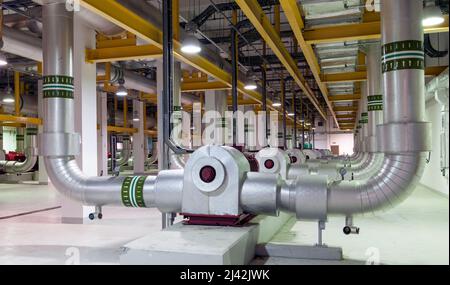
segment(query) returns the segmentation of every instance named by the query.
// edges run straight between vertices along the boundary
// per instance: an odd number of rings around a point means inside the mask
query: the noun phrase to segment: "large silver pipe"
[[[66,10],[64,1],[55,0],[43,6],[44,80],[44,132],[40,137],[40,150],[44,158],[49,178],[57,190],[68,197],[88,205],[100,206],[105,205],[123,205],[127,203],[123,195],[122,189],[131,188],[141,193],[139,201],[133,201],[134,205],[139,206],[145,205],[151,207],[154,203],[154,197],[156,177],[88,177],[83,174],[75,160],[75,156],[79,154],[80,140],[79,135],[75,133],[74,120],[74,108],[73,91],[73,13]]]
[[[384,114],[385,124],[378,127],[377,133],[384,133],[378,140],[381,144],[381,150],[386,153],[381,169],[377,175],[363,182],[336,182],[329,186],[327,204],[329,214],[341,214],[348,215],[379,210],[389,206],[393,206],[407,197],[416,186],[422,175],[425,163],[425,152],[430,150],[430,125],[424,121],[424,86],[423,28],[421,23],[423,10],[423,4],[421,0],[381,0],[383,47],[384,56],[383,63],[383,69],[385,101],[385,109]],[[416,55],[411,58],[410,54]]]
[[[28,34],[19,30],[14,29],[4,25],[3,28],[3,37],[4,45],[2,49],[5,52],[21,56],[40,62],[42,62],[42,46],[41,41],[39,38],[31,36]]]

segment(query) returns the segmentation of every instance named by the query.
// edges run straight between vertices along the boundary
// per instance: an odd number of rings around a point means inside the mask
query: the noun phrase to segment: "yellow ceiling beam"
[[[303,35],[308,44],[316,44],[340,42],[363,40],[374,40],[381,39],[381,21],[374,21],[372,22],[365,22],[356,24],[338,25],[321,28],[318,28],[304,31]],[[425,28],[424,31],[426,33],[449,32],[449,18],[447,14],[445,17],[445,22],[437,26]]]
[[[336,115],[333,110],[331,102],[328,99],[328,89],[326,85],[322,82],[320,74],[321,74],[321,70],[317,58],[311,45],[306,42],[303,36],[303,31],[304,25],[300,10],[296,1],[285,0],[281,0],[280,3],[282,7],[290,25],[293,31],[298,44],[300,47],[311,70],[315,79],[331,113],[334,118],[335,122],[337,123]]]
[[[354,82],[362,82],[367,80],[367,71],[359,71],[355,72],[349,72],[330,74],[326,74],[322,75],[323,81],[323,82],[328,83]],[[425,70],[425,76],[429,77],[433,76],[437,76],[443,72],[449,66],[436,66],[434,67],[427,67]]]
[[[238,105],[253,105],[258,104],[258,103],[251,99],[241,99],[239,100],[238,101]],[[232,100],[229,100],[227,101],[228,105],[232,105]]]
[[[320,105],[317,99],[315,98],[314,93],[311,89],[298,68],[296,62],[292,57],[277,33],[269,18],[265,14],[257,0],[236,0],[236,2],[261,36],[265,42],[271,49],[307,97],[315,107],[323,118],[327,121],[327,114]]]
[[[231,88],[228,85],[218,81],[215,81],[211,82],[192,82],[184,83],[184,81],[181,85],[182,92],[194,92],[210,90],[227,90]]]
[[[332,102],[337,102],[352,101],[356,101],[361,99],[361,94],[351,94],[347,95],[339,95],[329,96],[329,100]]]
[[[21,124],[38,125],[42,125],[42,119],[38,118],[26,117],[17,116],[2,114],[0,114],[0,122],[5,123],[17,123]]]
[[[354,119],[356,118],[355,114],[338,114],[336,117],[339,119],[337,120],[342,119]]]
[[[367,72],[365,71],[359,71],[355,72],[348,72],[332,74],[323,74],[322,76],[323,82],[328,83],[352,82],[365,81],[367,80]]]
[[[358,111],[358,107],[356,106],[335,106],[334,109],[335,112],[356,112]]]
[[[136,37],[129,37],[131,38],[117,39],[99,39],[97,38],[96,48],[98,49],[111,48],[122,47],[131,46],[135,46],[137,42],[137,41]]]
[[[139,46],[112,47],[105,48],[95,49],[86,49],[86,61],[92,63],[110,62],[117,61],[133,60],[142,59],[154,59],[161,58],[162,54],[161,49],[153,45],[143,45]]]
[[[436,66],[432,67],[427,67],[425,70],[425,76],[428,77],[432,77],[440,75],[443,72],[449,67],[447,66]]]
[[[345,125],[350,124],[354,125],[356,122],[355,120],[339,120],[340,125]]]
[[[163,36],[162,31],[146,20],[114,0],[81,0],[81,5],[90,11],[106,19],[120,27],[147,41],[158,49],[162,55],[163,41]],[[231,87],[231,74],[202,56],[200,55],[188,55],[181,52],[181,44],[178,40],[174,40],[174,54],[177,59],[191,66],[225,84]],[[244,82],[238,81],[238,90],[243,93],[262,103],[262,98],[261,94],[255,91],[244,90]],[[268,109],[277,110],[276,108],[273,108],[270,100],[268,100]]]

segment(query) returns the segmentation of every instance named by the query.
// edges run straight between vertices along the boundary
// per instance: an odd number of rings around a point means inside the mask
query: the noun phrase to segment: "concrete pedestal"
[[[279,257],[295,259],[302,259],[325,260],[342,260],[343,258],[342,249],[335,247],[329,247],[311,246],[291,244],[283,244],[269,243],[267,244],[261,244],[256,247],[256,255],[263,257]]]
[[[30,172],[26,173],[11,173],[0,175],[0,183],[9,184],[14,184],[23,182],[28,181],[33,181],[34,179],[34,174],[33,172]]]
[[[138,264],[151,265],[240,265],[247,264],[254,258],[256,245],[259,243],[266,243],[274,236],[289,219],[292,216],[285,214],[281,214],[280,217],[259,217],[253,221],[253,223],[247,226],[239,228],[227,227],[187,226],[180,223],[160,232],[150,234],[127,244],[123,248],[123,253],[120,258],[121,264],[130,265]]]

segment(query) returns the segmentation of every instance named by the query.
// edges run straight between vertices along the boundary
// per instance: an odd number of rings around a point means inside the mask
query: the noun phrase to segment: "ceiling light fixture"
[[[429,6],[424,9],[422,24],[425,27],[430,27],[438,25],[444,23],[445,20],[439,7],[435,6]]]
[[[0,66],[5,66],[9,63],[8,62],[6,55],[2,52],[0,52]]]
[[[197,54],[201,52],[202,50],[199,40],[196,38],[194,34],[189,34],[183,41],[182,43],[181,50],[183,53],[190,54]]]
[[[116,95],[120,97],[124,97],[128,95],[128,91],[126,87],[125,89],[124,83],[125,83],[124,79],[119,79],[119,86],[116,92]]]
[[[15,102],[15,99],[13,95],[12,96],[12,91],[10,87],[8,85],[6,94],[2,101],[4,102],[2,103],[5,103],[10,104]]]

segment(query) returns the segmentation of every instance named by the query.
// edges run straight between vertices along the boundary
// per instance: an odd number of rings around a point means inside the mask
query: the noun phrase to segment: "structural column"
[[[98,176],[108,176],[108,136],[107,127],[108,123],[107,120],[108,116],[107,101],[107,93],[102,92],[98,94],[98,105],[97,122],[99,126],[98,131],[97,151],[98,155],[97,161],[98,165]]]
[[[39,171],[38,180],[40,185],[47,185],[49,181],[48,179],[48,175],[46,169],[43,156],[39,156]],[[39,118],[43,118],[44,113],[43,106],[43,82],[41,78],[39,81],[38,79],[38,116]],[[38,126],[38,132],[40,136],[43,132],[43,126]]]
[[[133,164],[134,174],[136,175],[145,174],[145,166],[146,154],[145,147],[146,141],[144,131],[144,103],[135,99],[133,102],[133,127],[139,131],[133,135]]]
[[[96,64],[90,64],[85,62],[85,48],[96,48],[95,30],[86,25],[82,18],[75,13],[74,16],[74,54],[73,58],[74,66],[74,86],[75,122],[75,131],[81,135],[81,153],[76,159],[79,166],[87,176],[98,176],[97,158],[98,156],[97,141],[97,113]],[[94,208],[84,206],[80,203],[61,196],[62,208],[62,223],[82,223],[88,217],[89,213],[94,212]]]

